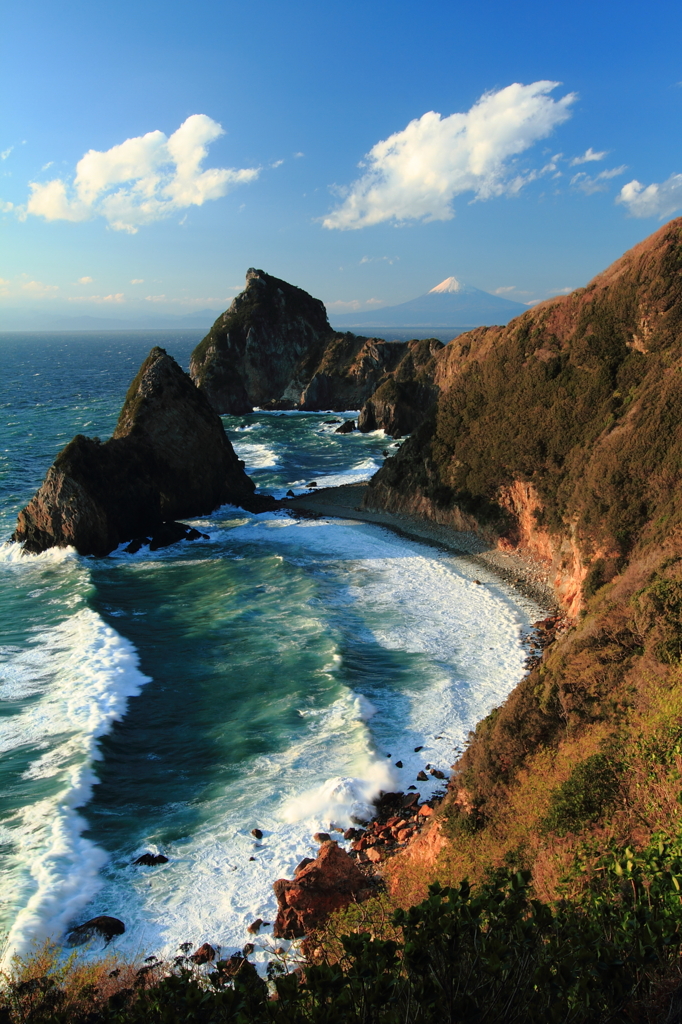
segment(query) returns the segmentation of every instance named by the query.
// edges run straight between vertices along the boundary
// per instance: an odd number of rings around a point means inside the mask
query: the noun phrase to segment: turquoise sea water
[[[274,920],[272,882],[316,850],[311,836],[363,816],[380,789],[408,788],[427,762],[445,771],[477,720],[505,697],[524,672],[523,631],[542,611],[463,559],[404,539],[376,526],[341,520],[293,520],[280,513],[257,516],[227,506],[197,523],[211,539],[132,556],[120,551],[99,560],[55,550],[27,558],[11,543],[0,548],[0,924],[8,935],[6,950],[23,950],[101,912],[122,918],[128,930],[115,942],[124,953],[174,953],[180,943],[212,941],[229,953],[251,938],[245,928],[255,917]],[[161,344],[185,366],[201,332],[114,333],[95,335],[0,335],[2,438],[0,445],[0,540],[9,538],[18,511],[34,492],[57,451],[77,432],[109,437],[128,385],[152,344]],[[228,433],[259,487],[272,493],[370,477],[392,442],[381,434],[335,436],[331,415],[255,414],[224,419]],[[164,852],[169,864],[149,870],[131,864],[145,850]],[[265,928],[256,955],[264,960],[271,932]],[[418,787],[425,796],[438,784],[432,780]],[[250,833],[256,825],[264,834],[258,843]]]

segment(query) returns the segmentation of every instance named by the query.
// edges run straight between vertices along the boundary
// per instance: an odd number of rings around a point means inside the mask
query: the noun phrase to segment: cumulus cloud
[[[0,160],[4,161],[9,157],[15,146],[10,146],[5,150],[0,153]]]
[[[130,283],[134,285],[144,283],[144,279],[139,279],[135,278],[137,279],[131,279]]]
[[[259,168],[232,169],[224,168],[202,169],[208,145],[224,133],[222,127],[205,114],[191,115],[169,138],[159,130],[126,140],[106,151],[89,150],[78,163],[73,183],[59,178],[43,183],[29,182],[31,193],[26,208],[26,213],[52,220],[83,221],[102,215],[113,229],[135,233],[140,226],[160,220],[188,207],[220,198],[237,185],[254,180],[259,175]]]
[[[607,156],[609,151],[604,151],[596,152],[590,146],[583,155],[572,158],[569,162],[569,166],[577,166],[584,163],[597,161],[601,161]]]
[[[590,195],[607,189],[609,180],[624,173],[627,169],[627,165],[618,166],[620,167],[605,170],[596,175],[592,176],[584,172],[579,172],[571,178],[570,185],[582,191],[586,194]]]
[[[322,221],[328,229],[355,229],[391,220],[447,220],[453,217],[452,200],[459,194],[470,192],[477,199],[516,193],[537,174],[518,172],[513,159],[550,133],[570,116],[569,108],[576,98],[574,93],[555,101],[549,95],[560,83],[539,80],[531,85],[513,84],[498,91],[484,94],[467,113],[455,113],[444,118],[432,111],[413,121],[404,129],[377,143],[367,155],[362,176],[350,186],[341,205]]]
[[[93,283],[93,278],[89,276],[84,276],[80,278],[79,278],[77,283],[83,285],[85,285]]]
[[[623,186],[616,201],[626,206],[631,215],[639,218],[656,217],[662,220],[673,215],[682,208],[682,174],[677,173],[671,175],[666,181],[645,186],[635,179]]]

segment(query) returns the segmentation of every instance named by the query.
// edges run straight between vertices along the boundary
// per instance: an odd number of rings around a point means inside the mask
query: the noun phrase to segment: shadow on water
[[[91,840],[112,851],[134,850],[143,840],[167,843],[193,833],[212,798],[241,790],[248,771],[250,786],[254,785],[253,764],[260,756],[278,756],[297,744],[317,713],[329,707],[350,689],[365,696],[377,706],[390,696],[392,720],[407,719],[409,700],[403,689],[413,689],[421,673],[427,686],[428,667],[423,656],[384,649],[350,607],[333,608],[333,599],[343,587],[343,573],[321,572],[319,563],[298,564],[262,548],[235,548],[248,557],[206,557],[211,547],[201,545],[167,559],[93,563],[94,610],[138,648],[141,671],[152,679],[129,705],[127,715],[99,742],[102,758],[95,767],[99,782],[85,811]]]

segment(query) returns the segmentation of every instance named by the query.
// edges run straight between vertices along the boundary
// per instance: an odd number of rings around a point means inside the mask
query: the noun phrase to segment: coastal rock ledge
[[[255,487],[233,449],[217,413],[179,365],[160,347],[153,348],[130,386],[113,437],[105,442],[79,434],[58,454],[43,483],[28,505],[19,514],[13,540],[22,544],[26,552],[39,553],[53,546],[74,546],[80,555],[105,556],[121,543],[151,533],[167,521],[211,513],[222,504],[252,505]]]

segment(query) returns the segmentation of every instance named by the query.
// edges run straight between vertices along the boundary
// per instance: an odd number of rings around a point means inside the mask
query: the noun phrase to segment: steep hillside
[[[460,337],[437,355],[435,379],[441,393],[428,421],[374,479],[367,501],[372,506],[413,510],[458,527],[473,528],[501,547],[521,547],[552,563],[559,598],[570,615],[579,612],[583,585],[589,593],[615,576],[641,546],[675,534],[680,520],[679,495],[682,449],[682,220],[675,220],[629,252],[583,289],[535,307],[503,328],[481,328]]]
[[[503,549],[522,549],[553,564],[557,593],[569,615],[564,628],[504,704],[480,723],[455,768],[446,797],[429,831],[389,866],[395,898],[404,905],[422,894],[429,879],[451,882],[488,877],[491,870],[511,868],[532,871],[535,895],[544,900],[619,899],[635,879],[666,878],[667,842],[677,843],[682,825],[682,313],[682,220],[675,220],[629,252],[585,288],[531,310],[504,328],[480,329],[462,337],[435,356],[440,395],[428,419],[374,478],[370,505],[416,511],[459,528],[472,529]]]

